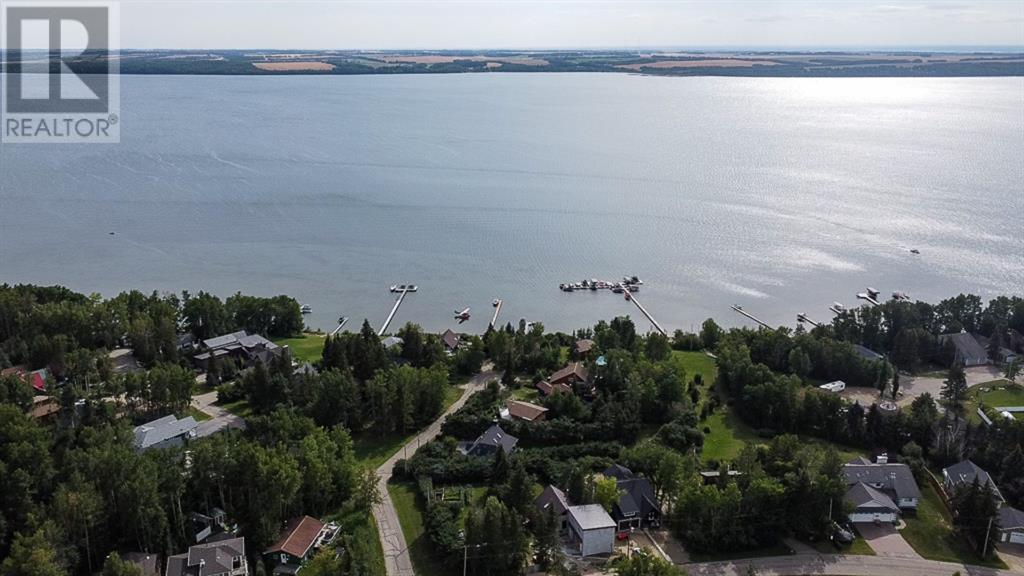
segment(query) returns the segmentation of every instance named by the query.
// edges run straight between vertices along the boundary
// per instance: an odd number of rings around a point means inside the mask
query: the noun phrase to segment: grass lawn
[[[774,546],[733,552],[728,552],[712,554],[690,553],[690,560],[693,562],[711,562],[733,560],[740,560],[748,558],[752,558],[789,555],[793,552],[791,548],[782,542]]]
[[[203,421],[208,420],[212,417],[205,413],[200,411],[194,407],[190,406],[187,412],[186,416],[191,416],[197,421]]]
[[[714,359],[708,356],[703,352],[695,351],[677,351],[672,351],[672,357],[681,363],[686,371],[688,381],[692,379],[695,374],[700,374],[705,385],[713,384],[717,373],[717,368]]]
[[[977,413],[977,409],[983,404],[990,408],[1008,406],[1024,406],[1024,386],[1018,385],[1012,385],[1006,380],[996,380],[971,386],[968,391],[968,400],[966,405],[967,417],[971,422],[977,423],[981,420]]]
[[[416,431],[408,434],[393,434],[381,435],[370,432],[364,432],[353,438],[354,450],[356,458],[360,463],[375,470],[420,432]],[[462,389],[450,385],[445,392],[445,396],[443,410],[447,410],[462,394]]]
[[[539,391],[534,387],[530,386],[529,384],[525,384],[516,389],[512,390],[511,397],[512,399],[535,403],[539,403],[541,399]]]
[[[407,483],[389,483],[387,488],[396,509],[401,528],[410,552],[410,556],[416,574],[424,576],[445,576],[447,573],[431,554],[431,547],[424,533],[424,521],[415,487]]]
[[[701,427],[710,427],[710,433],[705,436],[702,452],[702,459],[705,461],[713,459],[717,461],[730,460],[736,457],[748,442],[762,442],[753,429],[744,423],[726,407],[715,412],[701,423]]]
[[[252,416],[252,410],[247,400],[243,399],[224,403],[218,401],[214,404],[233,414],[243,418],[248,418]]]
[[[877,554],[873,551],[864,539],[858,536],[849,546],[843,546],[838,548],[830,541],[825,540],[821,541],[811,542],[801,541],[819,552],[825,554],[859,555],[873,556]]]
[[[272,342],[281,346],[288,345],[295,360],[313,362],[321,358],[325,340],[325,336],[322,334],[305,333],[302,337],[277,339]]]
[[[916,514],[905,515],[906,526],[900,533],[916,552],[926,559],[939,561],[956,562],[967,564],[978,564],[1005,569],[1006,565],[1000,560],[981,561],[964,540],[953,533],[950,515],[938,494],[930,483],[923,483],[921,487],[922,496]]]

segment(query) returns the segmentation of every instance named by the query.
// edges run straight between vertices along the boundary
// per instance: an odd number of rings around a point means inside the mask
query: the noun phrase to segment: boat
[[[300,310],[302,314],[310,314],[312,311],[311,306],[307,304],[303,304],[302,306],[301,304]]]
[[[339,326],[340,325],[342,325],[346,323],[348,319],[348,317],[344,316],[340,316],[338,319]]]
[[[611,289],[613,293],[620,294],[625,292],[625,289],[622,284],[618,284]]]
[[[838,310],[845,310],[845,306],[842,304],[838,302],[833,302],[833,303],[832,307]]]
[[[639,286],[635,284],[631,284],[627,286],[627,290],[630,292],[638,292],[639,290]]]
[[[398,287],[397,285],[393,285],[390,287],[390,291],[392,292],[396,292],[398,291]]]
[[[873,298],[877,298],[877,297],[880,293],[880,291],[872,287],[867,287],[867,294]]]
[[[410,292],[414,292],[418,290],[418,286],[409,284],[406,288],[406,290]]]
[[[492,302],[492,306],[495,307],[496,307],[499,305],[500,301],[499,299],[494,299]]]
[[[904,292],[898,291],[894,292],[893,292],[892,296],[893,300],[901,301],[904,300],[908,300],[910,299],[908,295]]]
[[[920,252],[918,249],[915,248],[910,250],[910,252],[913,254],[920,254]]]

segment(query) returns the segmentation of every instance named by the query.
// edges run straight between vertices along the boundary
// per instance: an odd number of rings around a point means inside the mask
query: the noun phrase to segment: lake
[[[541,321],[550,329],[570,330],[629,313],[643,332],[651,326],[621,294],[559,292],[559,282],[640,276],[645,282],[637,297],[664,327],[691,329],[710,316],[729,326],[748,322],[728,308],[735,303],[772,324],[794,325],[797,312],[828,321],[833,300],[852,305],[866,285],[932,302],[962,292],[1024,295],[1024,78],[866,78],[862,79],[666,78],[608,74],[466,74],[454,75],[244,77],[130,76],[122,78],[121,145],[0,146],[0,282],[58,284],[109,296],[126,289],[291,295],[313,307],[309,325],[329,330],[341,314],[379,326],[391,308],[390,284],[416,283],[391,326],[414,320],[434,331],[454,326],[452,311],[473,308],[464,330],[482,332],[490,319],[492,298],[504,298],[501,321]]]

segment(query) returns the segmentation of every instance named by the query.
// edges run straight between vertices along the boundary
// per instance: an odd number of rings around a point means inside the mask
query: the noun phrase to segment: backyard
[[[961,537],[953,533],[951,516],[940,496],[930,482],[925,482],[920,485],[922,495],[916,514],[905,515],[906,527],[899,532],[915,551],[923,557],[930,560],[976,564],[1006,569],[1005,563],[998,559],[994,560],[982,561]]]
[[[287,345],[290,349],[294,359],[303,362],[314,362],[321,359],[322,351],[324,346],[325,338],[324,334],[309,333],[305,333],[300,337],[276,339],[273,340],[276,345],[283,346]]]

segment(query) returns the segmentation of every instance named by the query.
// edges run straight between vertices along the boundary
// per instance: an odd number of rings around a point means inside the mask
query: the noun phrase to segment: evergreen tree
[[[946,380],[941,390],[940,394],[948,410],[958,417],[963,416],[967,390],[967,383],[965,374],[963,364],[959,362],[955,362],[950,369]]]

